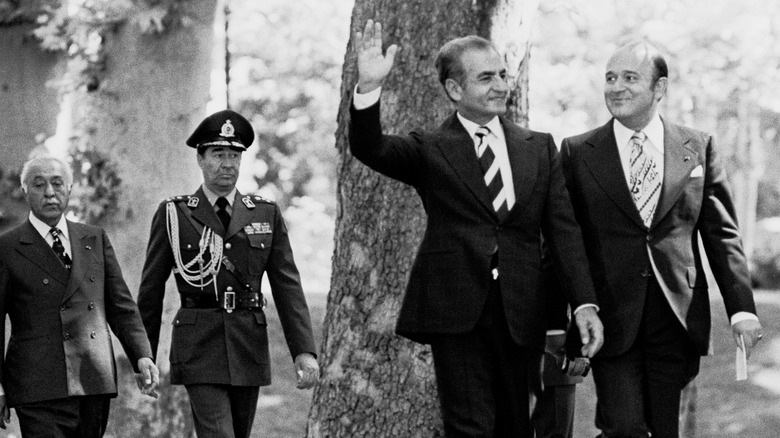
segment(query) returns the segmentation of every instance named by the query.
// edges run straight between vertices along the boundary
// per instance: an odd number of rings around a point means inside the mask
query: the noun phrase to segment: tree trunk
[[[58,93],[56,87],[49,84],[61,75],[64,69],[62,53],[48,52],[42,49],[37,39],[31,35],[36,26],[30,17],[31,23],[7,24],[0,25],[0,81],[0,107],[3,115],[0,119],[0,173],[11,171],[18,172],[32,150],[44,140],[54,134],[58,107]]]
[[[410,187],[384,177],[362,165],[348,153],[347,129],[351,96],[357,77],[355,52],[351,38],[344,65],[342,93],[335,144],[342,158],[338,171],[336,235],[331,288],[328,299],[320,361],[324,375],[314,392],[308,423],[308,437],[425,437],[442,436],[430,349],[394,335],[395,322],[411,266],[425,226],[425,215],[418,198]],[[386,133],[406,133],[416,127],[435,129],[453,109],[437,81],[433,61],[439,48],[450,39],[475,33],[492,40],[497,34],[503,38],[496,42],[500,49],[525,47],[525,41],[516,41],[523,34],[520,22],[509,24],[511,18],[522,18],[517,1],[427,0],[357,0],[352,15],[352,29],[362,29],[368,18],[382,22],[385,42],[401,46],[392,72],[383,85],[382,122]]]

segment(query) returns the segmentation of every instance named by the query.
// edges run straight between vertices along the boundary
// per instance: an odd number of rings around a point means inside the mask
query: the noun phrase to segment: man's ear
[[[450,99],[455,102],[459,102],[462,97],[462,88],[460,84],[455,80],[451,78],[447,78],[445,82],[444,87]]]
[[[660,101],[665,95],[667,90],[668,82],[668,77],[660,77],[656,82],[654,88],[654,96],[657,101]]]

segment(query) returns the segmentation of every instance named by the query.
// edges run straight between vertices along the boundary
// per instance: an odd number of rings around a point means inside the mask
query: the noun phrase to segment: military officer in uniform
[[[270,385],[271,375],[264,299],[261,289],[261,277],[266,273],[298,378],[298,388],[309,388],[318,380],[319,374],[309,313],[280,209],[275,203],[258,196],[240,194],[235,187],[242,153],[254,141],[254,132],[249,122],[237,112],[225,110],[209,116],[197,127],[185,144],[197,149],[197,160],[204,178],[202,186],[192,195],[172,197],[161,203],[153,219],[138,300],[138,304],[155,356],[158,347],[166,279],[174,272],[181,305],[174,319],[170,354],[171,384],[184,384],[189,394],[196,431],[199,437],[250,437],[260,386]]]

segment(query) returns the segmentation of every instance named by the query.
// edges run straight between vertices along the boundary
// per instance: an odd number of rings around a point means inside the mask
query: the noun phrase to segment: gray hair
[[[20,180],[22,188],[26,193],[27,191],[29,178],[31,169],[46,162],[55,162],[60,165],[64,172],[65,183],[69,188],[73,182],[73,172],[69,163],[63,159],[52,155],[38,155],[25,162],[21,171]]]

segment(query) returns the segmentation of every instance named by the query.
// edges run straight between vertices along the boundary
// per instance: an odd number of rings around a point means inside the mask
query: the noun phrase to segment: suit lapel
[[[613,121],[610,121],[595,133],[588,141],[591,148],[585,156],[585,163],[595,180],[602,189],[625,215],[640,226],[645,227],[634,202],[630,194],[621,161],[612,126]]]
[[[515,194],[515,204],[507,217],[507,219],[518,212],[523,210],[522,206],[527,205],[533,192],[538,172],[538,160],[534,157],[529,156],[527,146],[528,134],[523,131],[512,123],[501,117],[506,142],[508,157],[512,174],[514,192]]]
[[[26,227],[20,237],[17,252],[48,274],[55,280],[65,285],[68,281],[68,272],[64,267],[54,252],[46,241],[37,231],[29,221],[26,222]]]
[[[664,123],[664,172],[662,189],[658,205],[651,226],[655,226],[671,209],[688,183],[690,173],[698,164],[698,153],[687,146],[690,140],[675,124]]]
[[[228,239],[240,231],[246,223],[250,221],[251,212],[242,199],[244,197],[237,190],[233,204],[233,211],[227,233],[224,240]]]
[[[474,142],[469,136],[467,130],[462,126],[455,113],[442,124],[442,134],[438,142],[436,143],[442,154],[452,167],[460,179],[477,200],[486,208],[495,214],[483,175],[476,157]]]
[[[201,187],[193,196],[199,198],[198,206],[191,210],[193,218],[199,222],[215,231],[219,234],[224,236],[226,232],[217,215]]]
[[[62,301],[64,302],[71,298],[77,291],[80,285],[85,283],[91,267],[95,265],[96,261],[96,249],[97,236],[86,232],[86,229],[78,224],[72,223],[68,221],[69,236],[71,240],[71,249],[73,262],[68,280]]]

